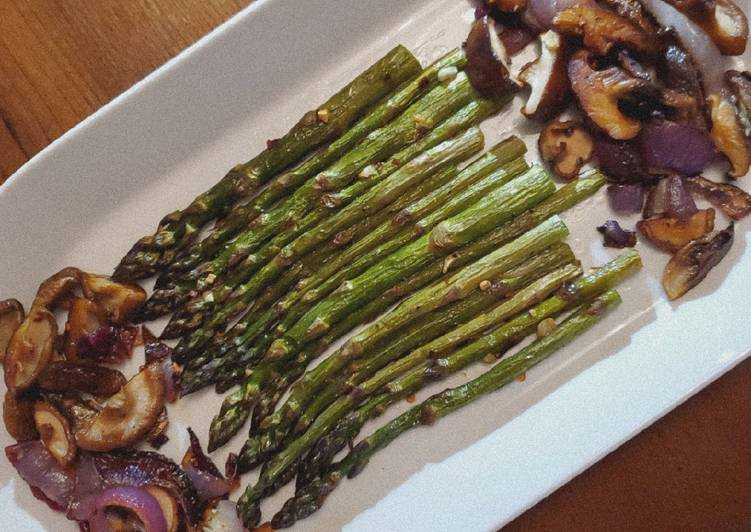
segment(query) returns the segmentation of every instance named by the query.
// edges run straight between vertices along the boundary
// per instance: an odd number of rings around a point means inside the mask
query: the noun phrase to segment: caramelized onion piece
[[[126,382],[124,375],[118,370],[86,362],[54,361],[41,374],[38,382],[41,389],[56,392],[82,392],[102,397],[108,397],[118,392]]]
[[[4,358],[7,346],[13,334],[23,321],[25,317],[25,313],[22,304],[14,299],[8,299],[0,302],[0,364]]]
[[[671,253],[679,250],[689,242],[702,237],[714,229],[715,213],[714,209],[699,210],[692,216],[686,219],[666,217],[642,220],[637,223],[637,227],[642,234],[658,248]]]
[[[592,55],[580,49],[573,57],[569,63],[568,70],[569,79],[574,93],[582,109],[593,123],[615,140],[628,140],[637,136],[641,129],[641,125],[639,121],[625,115],[619,108],[619,101],[630,93],[645,86],[646,81],[630,77],[626,72],[616,67],[612,67],[599,71],[591,67]]]
[[[731,168],[728,175],[733,178],[741,177],[747,174],[751,165],[751,152],[739,117],[736,112],[735,106],[726,98],[717,95],[713,95],[708,98],[710,104],[712,124],[710,135],[717,148],[725,155],[731,164]]]
[[[38,434],[34,420],[34,400],[23,395],[17,396],[6,390],[3,405],[3,418],[5,427],[10,436],[20,442],[38,439]]]
[[[736,221],[741,219],[751,213],[751,195],[732,184],[728,183],[718,183],[705,178],[701,176],[696,176],[687,180],[689,190],[699,195],[716,207],[722,210],[727,216]]]
[[[601,226],[596,229],[602,234],[603,234],[605,247],[610,247],[620,249],[633,247],[637,244],[636,233],[634,232],[623,229],[616,220],[608,220]]]
[[[550,164],[555,174],[564,179],[571,180],[577,177],[583,165],[587,163],[592,157],[594,148],[593,140],[581,123],[573,121],[553,121],[544,128],[539,138],[539,147],[541,156],[544,161]]]
[[[707,275],[725,256],[732,246],[734,238],[734,226],[732,222],[726,229],[707,235],[699,240],[690,242],[678,251],[671,259],[665,269],[663,276],[663,286],[670,300],[678,299],[701,282]]]
[[[593,6],[575,6],[560,13],[555,17],[553,28],[565,35],[582,37],[584,46],[596,54],[602,56],[607,55],[614,46],[625,47],[644,54],[654,54],[654,39],[637,27],[627,19],[607,9],[595,5]]]
[[[34,407],[34,411],[33,415],[36,427],[42,442],[53,457],[63,466],[68,466],[75,458],[77,451],[77,447],[68,421],[62,413],[53,406],[45,402],[37,402]]]
[[[495,23],[490,17],[486,16],[475,21],[464,45],[467,58],[467,63],[465,70],[473,87],[482,95],[489,98],[495,98],[504,97],[519,88],[518,83],[511,77],[508,65],[509,61],[508,54],[497,33]]]
[[[41,373],[51,361],[57,334],[57,323],[53,315],[44,308],[32,307],[29,315],[18,328],[12,336],[7,348],[6,356],[4,361],[6,386],[13,393],[18,394],[28,389],[34,384]]]
[[[111,397],[104,403],[102,411],[94,418],[89,426],[78,434],[78,443],[81,448],[94,451],[109,451],[127,447],[141,440],[154,426],[164,405],[164,384],[161,370],[158,365],[150,364],[143,369],[135,376],[116,394]]]

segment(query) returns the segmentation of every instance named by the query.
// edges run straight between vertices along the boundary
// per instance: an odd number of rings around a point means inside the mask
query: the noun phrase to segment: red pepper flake
[[[411,394],[406,397],[406,401],[409,403],[414,403],[416,400],[416,396],[415,394]]]
[[[527,377],[526,372],[523,373],[517,377],[517,381],[521,382],[525,382]]]

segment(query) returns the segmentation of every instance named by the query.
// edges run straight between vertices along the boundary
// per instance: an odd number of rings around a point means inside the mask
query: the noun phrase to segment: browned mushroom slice
[[[639,0],[602,0],[602,2],[608,6],[619,15],[627,19],[647,35],[655,35],[660,28],[656,25]]]
[[[707,275],[725,256],[732,246],[734,238],[734,227],[733,222],[724,230],[709,234],[701,239],[689,243],[678,251],[667,264],[663,276],[663,286],[670,300],[678,299],[691,289],[699,284]]]
[[[577,177],[582,166],[588,162],[593,156],[594,146],[593,140],[581,123],[573,121],[553,121],[546,126],[541,133],[538,141],[541,156],[544,161],[550,164],[554,173],[563,179],[570,180]]]
[[[102,411],[94,417],[90,425],[77,435],[79,448],[95,451],[108,451],[127,447],[141,440],[154,426],[164,405],[164,397],[165,393],[162,373],[157,364],[150,364],[144,368],[135,376],[116,394],[111,397],[104,403]]]
[[[63,466],[69,465],[75,457],[77,452],[77,447],[71,431],[69,422],[62,413],[49,403],[39,401],[35,404],[33,416],[37,430],[43,443],[52,456]]]
[[[731,0],[666,0],[689,18],[703,30],[714,42],[723,55],[740,55],[744,53],[749,31],[747,18],[742,10]]]
[[[88,362],[56,361],[50,364],[41,374],[38,381],[39,386],[44,390],[55,392],[82,392],[101,397],[108,397],[118,392],[127,381],[120,371]]]
[[[720,209],[729,217],[734,220],[739,220],[751,213],[751,195],[732,184],[728,183],[718,183],[707,179],[701,176],[697,176],[688,179],[687,182],[691,192],[698,194],[715,206]]]
[[[741,72],[734,70],[730,70],[725,74],[726,82],[732,91],[735,98],[735,102],[739,110],[739,116],[747,137],[751,135],[751,72]]]
[[[57,334],[57,323],[53,315],[48,311],[42,308],[32,308],[30,313],[14,333],[8,345],[4,362],[5,372],[5,381],[8,389],[13,393],[17,394],[27,389],[33,385],[41,373],[51,361]]]
[[[637,89],[643,88],[646,83],[642,80],[633,78],[617,67],[611,67],[600,71],[593,69],[590,63],[592,57],[588,52],[581,50],[573,56],[568,66],[568,73],[573,91],[582,109],[593,123],[605,132],[612,138],[618,140],[628,140],[637,136],[641,129],[641,123],[637,120],[623,114],[619,107],[619,100]]]
[[[23,321],[25,316],[23,306],[15,299],[0,301],[0,363],[4,358],[7,346],[13,334]]]
[[[79,344],[82,338],[95,333],[98,330],[109,325],[103,313],[97,304],[87,299],[81,298],[73,298],[71,302],[66,325],[65,351],[66,357],[70,360],[77,360],[79,357]]]
[[[712,127],[710,133],[712,140],[716,146],[729,160],[731,167],[728,175],[733,178],[741,177],[747,174],[751,165],[751,151],[738,115],[734,106],[727,98],[717,95],[713,95],[708,98],[711,111]]]
[[[541,46],[541,52],[538,58],[524,67],[520,73],[519,79],[531,89],[528,99],[521,112],[530,119],[545,121],[558,114],[567,103],[570,96],[567,72],[568,55],[565,42],[558,34],[553,31],[549,31],[540,36]]]
[[[146,299],[146,293],[140,286],[133,284],[117,283],[107,277],[87,273],[82,275],[82,287],[86,297],[93,300],[103,311],[111,322],[118,324],[124,324],[130,320]]]
[[[584,46],[598,55],[603,56],[607,55],[614,46],[622,46],[646,54],[651,54],[655,52],[654,39],[633,24],[627,19],[607,9],[593,5],[572,7],[563,11],[556,16],[553,28],[563,34],[582,37]]]
[[[81,286],[81,277],[82,273],[79,269],[72,267],[67,267],[42,282],[31,307],[43,307],[48,309],[52,309],[62,301],[70,296],[73,291]]]
[[[670,252],[675,252],[679,250],[689,242],[700,238],[714,229],[715,212],[712,208],[697,212],[687,219],[683,219],[667,217],[642,220],[637,223],[637,227],[657,248]]]
[[[484,96],[491,98],[497,98],[506,96],[519,88],[518,83],[511,77],[508,65],[509,60],[507,52],[497,33],[495,23],[490,17],[486,16],[475,21],[465,43],[467,62],[465,70],[473,87]]]
[[[37,439],[38,435],[33,415],[35,401],[22,395],[18,397],[9,391],[6,391],[3,404],[3,416],[4,424],[8,433],[17,441],[25,441]]]

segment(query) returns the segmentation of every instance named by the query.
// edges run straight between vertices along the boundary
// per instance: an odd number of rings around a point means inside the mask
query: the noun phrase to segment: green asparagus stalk
[[[554,317],[571,308],[580,304],[613,287],[642,266],[638,253],[630,251],[600,268],[593,269],[584,277],[565,286],[560,293],[550,297],[527,312],[504,324],[491,335],[487,335],[447,356],[436,355],[402,376],[389,383],[382,389],[395,400],[417,391],[423,387],[426,381],[440,379],[457,372],[469,365],[480,360],[491,351],[498,355],[522,338],[533,332],[541,321]],[[341,439],[335,435],[319,443],[300,467],[306,478],[297,479],[301,485],[308,483],[316,473],[324,470],[327,465],[326,460],[334,457],[343,447],[335,447]],[[350,435],[354,429],[352,416],[342,423],[346,424],[346,428],[334,428],[334,434],[343,431]],[[366,420],[368,416],[356,415],[356,419]],[[381,409],[389,405],[380,401]]]
[[[283,227],[284,231],[278,231],[273,241],[277,251],[330,215],[330,210],[324,207],[339,208],[345,206],[420,154],[497,112],[500,103],[474,97],[470,86],[462,73],[454,82],[446,87],[437,87],[405,112],[400,118],[383,128],[383,130],[412,128],[413,142],[406,142],[406,146],[390,159],[361,168],[360,180],[336,194],[326,194],[322,197],[316,181],[311,179],[280,205],[255,220],[249,229],[244,232],[217,257],[192,271],[186,278],[177,280],[174,284],[156,291],[147,302],[143,311],[145,319],[153,319],[173,310],[183,303],[196,288],[201,292],[215,286],[219,287],[219,296],[211,290],[212,297],[194,300],[204,312],[211,310],[200,306],[201,301],[223,301],[221,294],[231,293],[233,288],[247,279],[274,256],[264,252],[252,253],[254,246],[267,237],[271,227]],[[333,166],[326,171],[331,175],[338,175],[340,179],[351,178],[351,173],[357,171],[365,157],[370,157],[369,161],[377,161],[373,145],[390,139],[379,130],[369,136],[372,140],[359,145],[340,161],[335,173]],[[457,102],[462,102],[468,93],[472,100],[434,128],[427,128],[435,117],[442,117],[445,111],[450,111]],[[307,209],[313,199],[319,207],[306,215],[294,214],[300,209]],[[235,272],[227,281],[214,271],[224,272],[228,267]],[[424,110],[423,100],[436,103],[436,108]],[[427,116],[421,119],[415,126],[415,117]],[[319,206],[325,200],[325,207]]]
[[[442,143],[419,156],[332,217],[325,220],[314,229],[306,233],[282,250],[278,255],[247,282],[234,290],[232,302],[213,314],[208,323],[193,333],[187,341],[187,350],[192,351],[205,345],[211,338],[216,330],[224,326],[231,318],[248,305],[264,286],[276,279],[293,263],[293,256],[284,252],[295,246],[294,260],[328,237],[333,237],[337,232],[353,224],[361,217],[372,215],[397,199],[411,188],[447,166],[461,161],[482,149],[483,136],[479,128],[473,127],[460,136]],[[316,233],[317,237],[314,241],[307,239],[304,245],[296,246],[297,242],[306,236]]]
[[[481,397],[499,389],[525,373],[559,349],[568,344],[599,322],[605,315],[620,303],[620,296],[613,289],[600,296],[556,327],[549,335],[539,338],[522,350],[500,362],[479,377],[457,387],[448,389],[433,396],[399,416],[363,440],[340,462],[331,468],[324,476],[301,489],[284,507],[274,519],[273,526],[279,528],[289,526],[297,520],[308,516],[319,509],[327,496],[345,476],[353,477],[360,473],[374,454],[385,447],[402,434],[418,426],[429,425]],[[248,487],[238,503],[238,513],[246,526],[254,526],[260,520],[260,512],[257,503],[260,498],[259,489],[265,483],[263,478],[254,487]],[[276,470],[276,464],[266,469],[267,476],[271,476]]]
[[[445,252],[430,245],[430,234],[427,234],[378,263],[356,278],[344,284],[330,296],[313,307],[282,337],[275,341],[266,356],[272,359],[285,357],[294,352],[303,344],[319,336],[344,315],[402,279],[419,270]],[[462,218],[467,211],[475,220],[475,236],[480,237],[491,229],[493,224],[500,225],[518,215],[553,193],[556,187],[541,167],[536,167],[525,174],[492,192],[465,211],[454,217]],[[485,213],[481,216],[476,216],[479,207]],[[468,225],[466,235],[471,231]]]
[[[555,217],[447,279],[418,292],[406,300],[392,312],[384,316],[351,339],[341,348],[311,371],[305,374],[294,386],[292,393],[296,397],[310,397],[322,387],[328,379],[339,372],[345,365],[358,358],[378,342],[423,315],[466,297],[473,291],[478,289],[481,282],[509,270],[531,256],[566,237],[569,232],[561,220]],[[266,441],[261,442],[261,446],[254,447],[255,440],[249,440],[241,451],[238,466],[241,472],[259,462],[268,450],[263,447]],[[273,441],[271,447],[279,442]]]
[[[441,263],[431,263],[405,281],[381,293],[365,307],[353,313],[349,319],[355,323],[365,323],[378,315],[402,297],[414,292],[450,271],[454,271],[483,256],[546,219],[569,209],[597,192],[605,182],[604,176],[597,171],[593,171],[575,181],[565,185],[536,207],[449,256]],[[239,400],[235,402],[227,401],[225,412],[217,423],[217,429],[210,432],[210,436],[214,438],[217,448],[227,441],[244,422],[247,416],[243,402]],[[263,391],[248,386],[244,383],[237,392],[237,398],[247,396],[253,399],[249,401],[250,409]],[[295,371],[294,381],[302,373],[304,368],[315,356],[304,356],[311,351],[306,349],[298,358],[298,365],[292,365]],[[336,337],[337,326],[331,331]],[[242,345],[237,349],[246,349]],[[344,331],[351,330],[345,327]]]
[[[312,276],[300,281],[294,289],[282,300],[275,305],[275,318],[279,318],[285,312],[280,309],[287,309],[297,302],[304,294],[306,288],[311,288],[322,283],[326,284],[315,293],[319,297],[324,289],[329,293],[345,279],[354,277],[366,269],[369,265],[402,245],[404,240],[389,243],[389,247],[380,246],[377,253],[365,260],[356,258],[378,242],[387,238],[394,230],[400,231],[402,225],[385,220],[376,229],[359,239],[332,259],[321,264],[321,268]],[[404,212],[397,215],[403,219],[406,212],[415,220],[433,210],[440,208],[444,217],[457,212],[446,207],[446,203],[452,198],[451,204],[460,208],[462,204],[457,201],[462,188],[473,184],[473,181],[485,176],[517,155],[523,154],[525,147],[516,137],[501,143],[463,171],[458,177],[441,187],[435,187],[414,197],[408,197],[406,202],[392,204]],[[244,332],[243,343],[259,332],[266,324],[259,326],[258,316],[249,312],[240,322]],[[296,321],[314,300],[307,299],[304,304],[298,304],[292,313],[286,316],[286,320]],[[518,174],[516,170],[507,168],[508,179]],[[498,175],[498,185],[502,184],[507,177]],[[247,334],[248,327],[254,327],[258,330],[252,334]],[[475,194],[481,194],[485,189],[480,189]],[[523,166],[524,162],[518,162],[519,167]],[[229,348],[227,343],[225,349]]]
[[[273,366],[275,373],[284,373],[288,385],[297,380],[304,371],[308,363],[319,355],[335,341],[359,324],[367,322],[378,316],[401,296],[393,294],[384,294],[352,314],[338,324],[320,340],[314,344],[315,349],[307,348],[291,363],[281,361],[264,363],[254,369],[238,389],[226,397],[219,414],[212,422],[208,447],[213,450],[227,442],[240,428],[248,417],[250,409],[262,398],[265,391],[266,375],[269,366]],[[518,287],[523,286],[533,271],[552,269],[574,259],[567,245],[555,246],[548,251],[503,275],[494,285],[494,294],[501,295],[511,292]]]
[[[254,463],[262,460],[279,447],[295,420],[299,418],[295,432],[300,433],[312,425],[319,415],[326,416],[327,408],[335,410],[340,416],[399,376],[427,360],[431,356],[442,353],[478,335],[483,331],[508,319],[544,298],[561,286],[564,282],[581,274],[581,267],[569,264],[541,277],[506,301],[489,310],[488,302],[482,293],[451,306],[442,315],[449,319],[453,317],[450,309],[455,308],[460,315],[453,325],[445,328],[437,328],[421,335],[422,342],[418,342],[409,347],[417,347],[405,357],[404,351],[389,349],[369,357],[363,369],[355,373],[341,372],[335,380],[344,381],[341,387],[329,385],[326,390],[320,390],[316,397],[303,393],[295,394],[299,389],[294,390],[282,408],[270,418],[265,431],[257,437],[249,440],[240,455],[240,462],[244,467],[249,464],[248,456],[255,456]],[[342,389],[351,389],[349,394],[340,394]],[[310,406],[301,417],[300,412],[311,402]],[[331,427],[338,420],[330,417]],[[329,407],[327,401],[333,396],[334,400]],[[452,328],[460,325],[455,333]],[[440,323],[440,318],[434,317],[435,321]],[[479,311],[487,312],[478,316]],[[483,327],[476,326],[482,321]]]
[[[218,256],[193,270],[185,281],[193,280],[193,286],[202,289],[225,271],[230,264],[238,262],[290,223],[303,217],[317,203],[322,191],[338,190],[347,186],[360,173],[365,172],[364,178],[369,178],[368,166],[383,160],[424,136],[441,122],[474,100],[479,99],[464,73],[459,73],[455,79],[447,85],[438,85],[411,106],[395,120],[367,136],[366,141],[356,146],[334,164],[307,181],[292,194],[273,209],[255,219],[249,228],[241,233],[233,242],[225,246]]]
[[[190,270],[202,262],[211,258],[227,242],[238,233],[252,220],[273,206],[275,202],[286,196],[311,177],[333,163],[373,131],[384,126],[439,82],[439,74],[449,67],[462,68],[467,60],[462,50],[454,49],[425,69],[419,76],[403,85],[390,95],[336,140],[293,168],[275,177],[263,191],[246,204],[238,205],[221,221],[204,240],[194,246],[178,260],[168,266],[167,272],[172,273]]]
[[[343,282],[364,272],[368,268],[418,237],[444,219],[459,212],[491,190],[500,186],[529,168],[521,158],[509,162],[505,161],[501,168],[495,169],[487,163],[491,161],[500,162],[500,157],[491,151],[485,156],[464,170],[458,178],[401,211],[394,219],[383,224],[335,258],[312,276],[304,280],[280,302],[275,307],[278,316],[285,319],[277,329],[281,334],[290,328],[312,305],[330,294]],[[518,139],[514,138],[495,147],[500,153],[512,151],[517,155]],[[494,170],[487,176],[485,170]]]
[[[270,144],[268,148],[252,160],[234,168],[220,181],[195,199],[186,209],[169,214],[161,221],[155,234],[141,238],[126,255],[116,269],[114,276],[121,280],[134,280],[153,274],[163,252],[181,248],[194,239],[203,225],[218,216],[240,198],[248,195],[282,169],[298,161],[313,149],[337,137],[359,118],[370,107],[406,81],[418,75],[421,70],[419,63],[405,47],[398,46],[343,88],[315,111],[308,112],[284,137]]]
[[[235,328],[227,334],[232,339],[232,331],[236,329],[242,332],[246,341],[252,340],[270,328],[276,318],[270,304],[277,300],[299,276],[295,272],[301,269],[294,266],[287,271],[280,282],[271,284],[262,297],[257,300]],[[237,353],[229,350],[223,354],[219,346],[213,344],[198,351],[196,356],[188,360],[186,364],[188,370],[183,373],[183,390],[194,391],[215,381],[216,375],[225,365],[235,363]],[[371,218],[365,218],[360,223],[356,233],[367,231],[371,225],[378,225],[378,221],[393,216],[393,211],[398,210],[456,177],[459,171],[454,167],[448,167],[432,176],[404,194],[391,205],[381,211]],[[312,261],[306,257],[297,263],[308,262],[315,268],[324,263],[331,262],[338,253],[337,243],[329,243],[315,253],[315,257]],[[331,250],[323,257],[318,256],[321,249]],[[217,340],[226,344],[227,338]]]

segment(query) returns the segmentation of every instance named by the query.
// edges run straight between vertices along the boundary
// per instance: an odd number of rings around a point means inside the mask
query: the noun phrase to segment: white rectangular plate
[[[304,111],[320,102],[398,42],[408,46],[425,63],[462,42],[473,16],[469,2],[452,0],[372,0],[365,5],[359,0],[260,0],[61,138],[21,169],[0,191],[0,298],[15,297],[29,304],[39,282],[65,265],[76,265],[89,271],[109,272],[137,237],[150,232],[164,213],[182,206],[220,177],[231,165],[260,151],[266,140],[282,134]],[[646,269],[623,285],[624,304],[595,329],[529,373],[527,381],[515,383],[429,428],[412,432],[375,457],[365,472],[336,491],[317,515],[299,524],[298,530],[399,531],[495,530],[580,472],[749,355],[751,344],[746,308],[751,262],[747,221],[738,225],[736,243],[726,259],[703,284],[678,303],[666,302],[659,283],[666,257],[642,245]],[[36,501],[5,459],[0,460],[0,514],[6,530],[76,530],[76,526]],[[601,193],[564,216],[573,233],[569,241],[586,266],[599,265],[616,254],[604,250],[594,227],[611,216]],[[185,426],[191,425],[205,442],[210,415],[217,411],[222,398],[207,390],[170,407],[170,442],[163,450],[178,459],[186,447]],[[512,132],[527,140],[534,158],[535,130],[520,118],[518,97],[501,115],[483,125],[488,146]],[[286,490],[263,506],[268,519],[291,492]],[[220,463],[241,444],[240,436],[214,457]],[[483,371],[478,365],[448,382],[453,385]],[[418,399],[447,386],[444,381],[421,393]],[[12,443],[3,430],[0,445]]]

